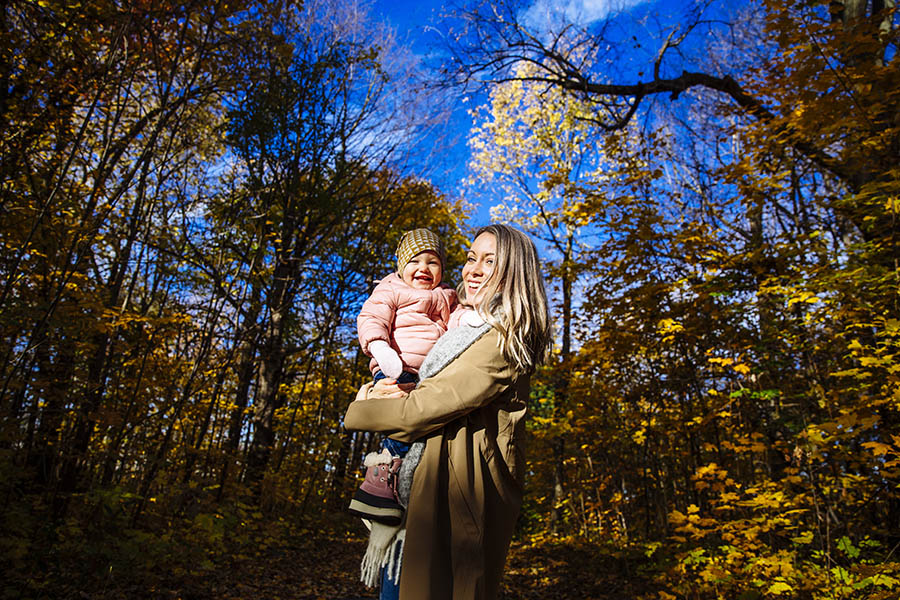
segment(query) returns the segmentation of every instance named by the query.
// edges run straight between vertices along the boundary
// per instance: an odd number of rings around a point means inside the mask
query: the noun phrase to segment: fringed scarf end
[[[396,581],[399,576],[399,569],[400,557],[395,556],[398,542],[401,554],[405,531],[398,526],[390,526],[372,521],[368,546],[361,564],[361,582],[368,587],[376,587],[379,582],[379,578],[382,568],[387,565],[390,578]]]
[[[399,579],[405,541],[406,529],[401,529],[397,534],[387,553],[387,561],[385,575],[391,580],[399,583]]]

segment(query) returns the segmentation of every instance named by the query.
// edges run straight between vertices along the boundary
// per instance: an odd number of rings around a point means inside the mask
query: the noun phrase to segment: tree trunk
[[[571,348],[572,292],[574,276],[572,265],[574,231],[568,226],[562,263],[563,274],[561,280],[563,299],[562,309],[563,319],[563,326],[560,357],[561,363],[557,372],[555,413],[556,421],[561,422],[566,416],[568,405],[568,389],[570,384],[569,363]],[[551,531],[555,534],[559,532],[560,508],[565,498],[565,437],[559,433],[550,442],[553,461],[553,494],[549,520]]]
[[[257,383],[258,391],[251,421],[253,434],[249,450],[246,475],[247,481],[257,492],[261,491],[259,487],[274,447],[275,438],[274,427],[274,416],[283,401],[279,393],[284,364],[284,330],[290,305],[288,294],[288,279],[291,275],[287,262],[281,260],[273,275],[272,300],[269,304],[269,319],[260,353],[259,377]]]

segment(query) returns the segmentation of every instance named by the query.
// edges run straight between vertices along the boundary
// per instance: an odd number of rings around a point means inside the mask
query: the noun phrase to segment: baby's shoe
[[[402,519],[404,511],[398,500],[397,491],[397,476],[403,459],[391,455],[385,448],[380,453],[371,453],[367,455],[364,463],[367,468],[364,480],[355,493],[348,508],[349,512],[356,516],[388,525],[399,525]]]

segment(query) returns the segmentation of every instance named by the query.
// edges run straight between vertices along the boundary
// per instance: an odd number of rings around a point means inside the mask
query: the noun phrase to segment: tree
[[[893,2],[817,2],[794,7],[775,2],[761,2],[760,9],[768,17],[767,35],[786,52],[769,56],[784,75],[789,67],[803,79],[813,70],[820,75],[805,86],[761,87],[755,71],[747,73],[706,72],[685,66],[680,73],[672,72],[682,65],[669,66],[670,57],[685,45],[692,33],[708,29],[702,15],[711,3],[700,3],[686,11],[685,22],[663,35],[654,58],[634,76],[629,70],[617,78],[615,67],[624,49],[610,33],[609,20],[585,28],[564,20],[546,34],[531,29],[524,19],[523,4],[514,0],[500,3],[477,3],[454,14],[462,24],[448,36],[452,58],[446,74],[458,82],[514,80],[513,68],[520,62],[532,63],[539,71],[528,78],[544,82],[591,101],[596,108],[590,119],[604,131],[622,130],[639,112],[645,100],[664,94],[674,99],[691,90],[708,91],[728,99],[736,112],[752,119],[778,145],[792,148],[828,176],[835,178],[860,200],[889,192],[898,135],[894,117],[897,26]],[[843,207],[845,214],[869,241],[890,237],[892,226],[889,217],[866,218],[871,211]],[[821,127],[820,117],[840,114],[831,127]],[[573,56],[562,48],[578,50]]]
[[[223,537],[242,545],[308,518],[319,518],[349,491],[345,474],[356,466],[369,438],[343,432],[339,420],[352,389],[367,376],[355,342],[354,317],[374,277],[383,275],[398,238],[407,229],[425,225],[444,233],[458,263],[465,210],[410,170],[409,154],[428,121],[409,79],[414,75],[402,52],[353,5],[330,2],[71,4],[50,1],[4,4],[0,72],[0,150],[0,491],[8,501],[0,512],[0,560],[13,567],[4,592],[64,595],[102,570],[108,577],[140,580],[146,564],[189,565],[223,551]],[[50,559],[60,566],[58,583],[35,573]]]
[[[583,118],[590,108],[582,102],[531,78],[539,72],[533,65],[519,64],[514,72],[514,78],[491,89],[489,104],[471,112],[477,121],[469,142],[473,152],[469,167],[472,174],[471,189],[499,201],[491,209],[491,219],[516,223],[537,237],[558,258],[551,263],[550,275],[561,295],[559,302],[561,321],[559,364],[554,367],[552,414],[558,429],[547,432],[553,477],[549,519],[555,531],[565,498],[564,475],[566,416],[570,409],[568,396],[575,288],[580,274],[584,272],[588,221],[585,210],[588,195],[597,196],[605,178],[606,163],[597,130]]]
[[[391,74],[382,69],[380,55],[388,50],[388,42],[366,26],[357,10],[327,2],[311,2],[274,11],[269,37],[260,39],[257,51],[249,57],[245,70],[249,75],[247,90],[230,112],[230,142],[246,173],[246,193],[239,211],[258,222],[258,230],[259,258],[251,275],[251,297],[259,298],[258,353],[259,368],[252,418],[253,434],[247,464],[247,478],[259,483],[275,445],[274,416],[284,402],[278,388],[282,385],[290,330],[305,332],[307,346],[332,337],[338,321],[317,330],[295,308],[306,284],[319,291],[323,288],[308,274],[331,253],[342,255],[351,270],[358,259],[344,250],[342,244],[353,238],[365,239],[373,221],[393,220],[403,204],[387,205],[367,184],[378,172],[371,165],[387,164],[400,141],[386,143],[372,133],[389,129],[382,108]],[[341,289],[331,292],[341,298]]]
[[[215,101],[228,84],[228,71],[223,68],[220,27],[233,13],[189,3],[172,5],[156,12],[139,6],[128,10],[103,2],[86,12],[63,3],[12,3],[4,6],[5,44],[2,159],[4,236],[0,312],[5,330],[2,405],[10,420],[27,419],[29,461],[54,495],[61,515],[68,495],[82,485],[90,464],[87,451],[98,428],[115,359],[114,348],[127,323],[147,317],[148,305],[140,306],[133,297],[138,272],[145,268],[159,231],[149,223],[162,224],[171,211],[162,199],[187,184],[197,163],[215,152],[196,141],[216,118]]]
[[[897,392],[897,380],[885,368],[895,346],[895,228],[891,216],[897,181],[889,158],[896,142],[896,17],[892,6],[872,5],[802,4],[763,3],[710,45],[691,44],[692,34],[709,29],[697,18],[671,37],[664,35],[650,64],[633,69],[618,61],[612,20],[581,29],[570,23],[547,36],[531,33],[522,13],[506,4],[494,12],[477,8],[461,14],[471,27],[458,38],[456,72],[501,87],[517,82],[565,91],[594,109],[585,118],[601,131],[638,131],[636,150],[608,154],[614,185],[595,194],[586,184],[584,212],[589,227],[603,226],[608,235],[587,249],[590,267],[579,317],[584,337],[573,359],[571,436],[581,451],[568,451],[570,529],[587,536],[658,542],[677,563],[660,578],[673,595],[725,596],[758,590],[759,594],[836,595],[867,588],[877,597],[896,585],[888,535],[874,539],[869,532],[885,527],[896,515],[894,428],[898,415],[887,399]],[[678,96],[683,102],[643,102],[661,94]],[[688,61],[702,47],[705,72]],[[537,420],[545,418],[540,400],[533,409]],[[641,85],[638,70],[654,74]],[[763,577],[762,564],[778,569]]]

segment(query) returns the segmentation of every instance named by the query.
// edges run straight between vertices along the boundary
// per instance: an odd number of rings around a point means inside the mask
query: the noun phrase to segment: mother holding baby
[[[410,452],[402,471],[411,470],[418,459],[411,481],[404,524],[390,532],[389,556],[401,559],[383,578],[395,578],[399,569],[399,597],[403,600],[468,600],[493,598],[497,595],[508,548],[521,505],[525,464],[524,434],[531,375],[544,358],[551,339],[547,302],[535,245],[521,231],[505,225],[491,225],[476,231],[462,271],[460,302],[473,309],[461,326],[450,330],[435,344],[418,373],[422,379],[412,391],[390,379],[364,385],[346,412],[344,423],[348,429],[378,431],[402,442],[420,442],[419,452]],[[394,594],[389,585],[382,588],[382,599]]]

